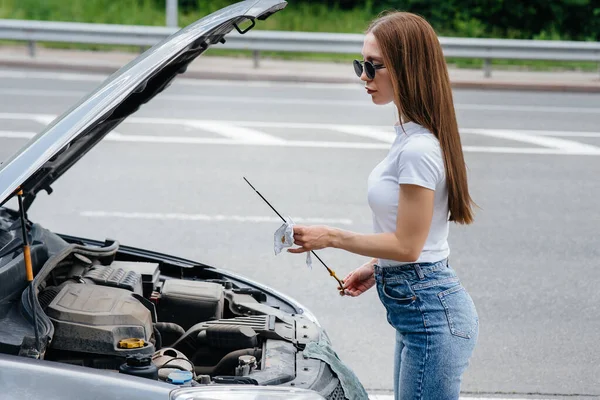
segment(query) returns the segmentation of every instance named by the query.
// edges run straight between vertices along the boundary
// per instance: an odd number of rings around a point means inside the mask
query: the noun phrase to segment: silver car
[[[117,240],[93,240],[55,233],[26,218],[26,213],[41,189],[51,193],[53,183],[119,124],[162,91],[210,46],[225,42],[227,34],[236,29],[241,34],[258,22],[285,8],[285,0],[248,0],[229,6],[186,27],[151,48],[112,75],[0,166],[0,399],[125,399],[129,400],[256,399],[360,399],[368,396],[350,369],[337,357],[323,328],[307,309],[283,294],[222,269],[173,256],[121,245]],[[19,207],[9,208],[6,203],[17,198]]]

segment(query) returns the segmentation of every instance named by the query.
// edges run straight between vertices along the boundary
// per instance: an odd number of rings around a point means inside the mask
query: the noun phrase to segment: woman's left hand
[[[303,253],[309,251],[322,249],[327,247],[331,247],[332,230],[330,227],[321,225],[317,226],[306,226],[296,225],[293,227],[294,233],[294,244],[302,247],[290,249],[286,250],[291,253]]]

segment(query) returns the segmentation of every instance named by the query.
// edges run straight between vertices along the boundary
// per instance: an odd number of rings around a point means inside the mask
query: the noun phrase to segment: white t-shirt
[[[441,149],[438,139],[428,130],[420,125],[413,122],[409,122],[394,126],[396,133],[396,137],[385,159],[376,166],[371,173],[368,180],[368,202],[373,214],[373,225],[375,233],[395,232],[399,197],[399,184],[415,184],[435,191],[434,200],[434,210],[430,230],[422,251],[416,262],[436,262],[448,257],[450,252],[448,242],[449,223],[448,196],[444,163]],[[399,265],[404,263],[392,260],[380,259],[379,265],[384,266]]]

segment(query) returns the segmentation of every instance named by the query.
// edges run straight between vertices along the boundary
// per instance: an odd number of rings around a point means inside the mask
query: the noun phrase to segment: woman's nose
[[[370,81],[370,80],[367,76],[364,68],[363,67],[362,73],[360,77],[360,79],[366,82]]]

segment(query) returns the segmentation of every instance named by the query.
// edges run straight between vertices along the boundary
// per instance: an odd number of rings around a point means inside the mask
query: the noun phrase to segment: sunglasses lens
[[[368,78],[369,79],[374,79],[375,75],[375,69],[372,63],[368,62],[365,62],[364,67],[365,67],[365,71]]]
[[[354,60],[353,62],[354,70],[357,76],[360,78],[362,74],[363,70],[363,68],[361,64],[358,60]]]

